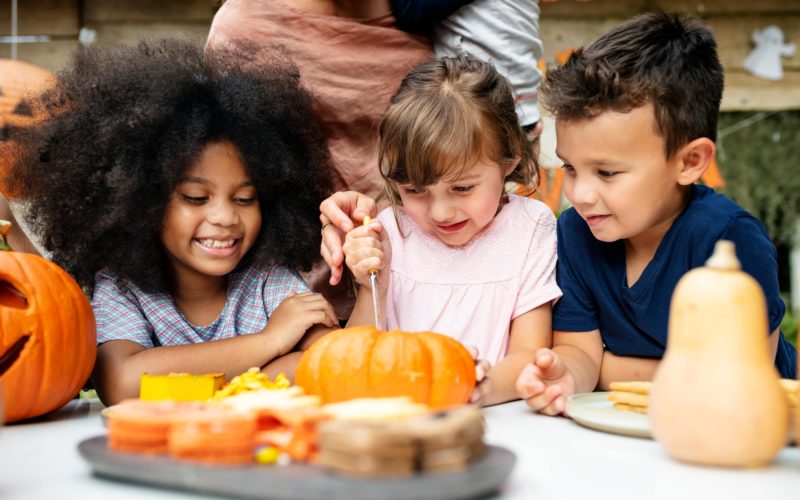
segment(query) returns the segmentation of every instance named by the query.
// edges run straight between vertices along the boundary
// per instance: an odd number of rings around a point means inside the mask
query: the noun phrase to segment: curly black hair
[[[65,268],[84,288],[92,289],[96,273],[103,269],[148,291],[166,291],[167,262],[160,235],[168,201],[186,171],[208,143],[225,140],[236,146],[258,192],[263,222],[258,239],[240,266],[282,264],[297,270],[308,270],[320,254],[319,204],[332,190],[330,160],[323,133],[312,113],[312,95],[301,86],[298,70],[283,52],[249,44],[205,51],[191,42],[171,39],[110,48],[90,47],[77,51],[67,69],[59,74],[56,87],[39,97],[37,104],[45,118],[39,126],[17,137],[20,146],[11,179],[12,188],[30,203],[27,218],[55,262]]]

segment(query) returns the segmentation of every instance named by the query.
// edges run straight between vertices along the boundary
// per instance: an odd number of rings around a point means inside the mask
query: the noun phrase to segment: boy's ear
[[[715,156],[716,152],[716,145],[711,139],[703,137],[691,141],[678,151],[676,158],[679,164],[678,181],[682,185],[690,185],[699,180],[711,163]]]

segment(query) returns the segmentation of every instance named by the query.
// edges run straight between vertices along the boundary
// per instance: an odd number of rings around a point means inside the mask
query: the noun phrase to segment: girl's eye
[[[575,171],[574,167],[570,164],[564,163],[561,168],[562,168],[566,173],[571,175],[575,173]]]
[[[598,170],[598,174],[600,177],[609,178],[616,176],[619,172],[608,171],[604,170]]]
[[[471,191],[474,187],[473,185],[468,185],[466,186],[454,186],[453,189],[455,192],[462,193],[467,193]]]
[[[423,193],[424,193],[424,188],[420,189],[415,188],[411,186],[406,186],[401,188],[405,194],[412,195],[419,195]]]
[[[190,203],[199,205],[204,203],[208,201],[209,198],[207,196],[203,196],[197,197],[185,195],[181,195],[182,199]]]
[[[237,204],[244,206],[247,206],[252,205],[257,202],[257,198],[253,197],[239,197],[234,200]]]

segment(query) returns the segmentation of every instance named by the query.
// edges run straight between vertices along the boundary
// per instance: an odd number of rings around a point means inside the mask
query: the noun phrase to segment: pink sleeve
[[[541,214],[537,221],[533,222],[536,226],[531,237],[526,257],[522,269],[522,278],[519,292],[513,314],[513,319],[546,303],[560,298],[562,293],[556,282],[557,247],[556,242],[556,220],[552,213],[548,211]]]

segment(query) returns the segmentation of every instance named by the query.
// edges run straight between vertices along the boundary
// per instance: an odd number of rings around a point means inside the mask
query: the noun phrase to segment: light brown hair
[[[386,192],[392,204],[400,202],[396,184],[410,184],[417,188],[432,184],[441,179],[457,178],[459,174],[482,158],[492,160],[507,168],[516,157],[520,158],[516,168],[506,177],[506,181],[514,181],[533,191],[538,183],[538,167],[531,148],[518,121],[512,90],[507,80],[497,72],[493,65],[470,56],[460,56],[432,60],[419,65],[408,74],[391,100],[379,127],[380,140],[379,157],[380,171],[386,183]]]

